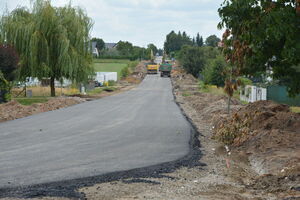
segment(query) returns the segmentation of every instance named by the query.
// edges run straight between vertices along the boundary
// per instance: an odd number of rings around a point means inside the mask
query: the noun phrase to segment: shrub
[[[228,67],[223,56],[219,55],[214,59],[211,60],[206,64],[204,69],[202,73],[204,82],[206,84],[215,85],[219,87],[223,87],[225,83],[226,76],[224,72],[227,67]]]
[[[116,81],[112,80],[109,80],[108,82],[108,86],[115,86],[116,85]]]
[[[125,78],[130,74],[129,67],[126,67],[122,69],[121,72],[121,78]]]

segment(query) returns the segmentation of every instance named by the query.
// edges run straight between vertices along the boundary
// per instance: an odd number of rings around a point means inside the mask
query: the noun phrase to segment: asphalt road
[[[81,178],[154,165],[178,159],[189,153],[189,143],[191,127],[174,101],[172,93],[170,78],[161,78],[157,75],[150,75],[136,88],[124,93],[50,112],[38,114],[28,117],[11,121],[0,123],[0,188],[7,187],[25,186],[43,183]]]

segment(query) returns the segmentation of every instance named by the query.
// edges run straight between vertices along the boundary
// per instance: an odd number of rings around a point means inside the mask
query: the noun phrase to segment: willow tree
[[[91,20],[81,8],[74,8],[70,4],[64,7],[53,7],[50,0],[36,0],[32,5],[32,9],[24,8],[18,8],[9,13],[1,18],[0,31],[0,40],[7,42],[15,47],[20,56],[20,79],[26,80],[26,77],[50,78],[51,96],[55,96],[55,80],[61,80],[64,78],[79,82],[86,81],[93,70],[91,65],[92,59],[89,46],[89,36],[92,25]]]

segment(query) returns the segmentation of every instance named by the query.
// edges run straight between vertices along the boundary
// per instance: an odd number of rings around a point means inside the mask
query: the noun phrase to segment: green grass
[[[134,71],[135,66],[138,64],[138,61],[132,61],[124,59],[94,59],[94,66],[95,72],[117,72],[118,77],[118,81],[120,79],[121,75],[121,70],[126,67],[129,67],[131,71]]]
[[[291,111],[296,113],[300,113],[300,107],[290,107]]]
[[[131,62],[130,60],[124,59],[94,59],[94,63],[125,63],[127,64]]]
[[[94,67],[96,72],[117,72],[118,78],[119,80],[121,75],[121,70],[129,65],[125,63],[94,63]]]
[[[88,95],[93,95],[100,94],[103,90],[103,88],[96,88],[92,90],[87,92]]]
[[[182,94],[182,96],[187,97],[193,95],[187,92],[186,92]]]
[[[214,85],[206,85],[202,82],[200,80],[199,85],[200,92],[206,93],[210,93],[216,95],[222,96],[226,96],[227,98],[227,94],[225,92],[223,87],[218,87]],[[240,99],[240,94],[238,90],[235,90],[233,94],[233,98],[238,99]],[[244,103],[246,103],[245,101]]]
[[[44,103],[48,101],[48,98],[44,97],[34,97],[30,98],[15,98],[16,101],[23,105],[31,105],[35,103]]]
[[[120,79],[121,75],[121,70],[124,68],[129,66],[131,62],[130,60],[126,60],[108,59],[94,59],[94,68],[96,72],[117,72],[118,80]]]

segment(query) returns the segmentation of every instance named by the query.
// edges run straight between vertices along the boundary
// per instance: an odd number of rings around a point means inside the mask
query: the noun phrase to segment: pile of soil
[[[214,139],[220,143],[220,148],[213,147],[216,151],[215,160],[224,158],[228,169],[225,173],[249,190],[253,190],[257,193],[265,194],[274,192],[274,195],[283,199],[290,197],[300,197],[299,191],[300,185],[300,114],[290,112],[289,106],[275,103],[270,101],[261,101],[244,105],[234,98],[231,102],[231,115],[227,113],[227,96],[219,96],[207,93],[201,93],[197,87],[197,80],[180,70],[176,70],[173,74],[173,83],[176,99],[187,115],[198,129],[203,136],[202,141],[200,137],[201,146],[209,146],[213,143],[210,138]],[[206,147],[202,150],[209,152]],[[206,129],[211,130],[205,134]]]
[[[60,97],[56,98],[52,98],[45,103],[36,103],[29,106],[25,106],[21,104],[14,100],[4,104],[0,104],[0,122],[17,119],[20,118],[39,113],[44,112],[55,110],[83,102],[85,101],[85,100],[78,97]]]
[[[141,61],[136,67],[133,73],[132,73],[127,77],[121,80],[120,82],[122,85],[135,84],[139,84],[145,77],[147,73],[146,62],[148,61]]]
[[[294,187],[299,189],[300,183],[300,114],[294,113],[290,111],[289,106],[275,103],[271,101],[259,101],[248,105],[235,112],[228,118],[224,118],[216,123],[214,134],[216,138],[226,143],[231,145],[234,153],[242,154],[246,155],[251,167],[259,176],[255,183],[255,187],[261,187],[272,191],[277,190],[290,189]]]

